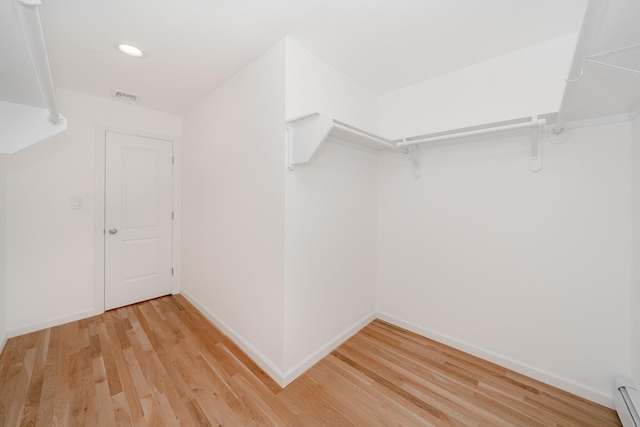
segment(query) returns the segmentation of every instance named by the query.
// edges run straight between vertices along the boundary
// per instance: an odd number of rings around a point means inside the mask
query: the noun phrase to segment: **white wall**
[[[377,127],[377,97],[369,90],[289,39],[286,39],[286,115],[287,119],[315,112],[325,113],[336,119],[371,132],[375,131]]]
[[[559,106],[575,42],[575,34],[543,43],[465,68],[398,90],[383,94],[379,99],[379,133],[395,138],[408,137],[496,122],[557,111]]]
[[[283,346],[285,163],[285,43],[281,42],[250,64],[183,115],[182,183],[182,291],[235,339],[270,374],[277,377],[281,373]]]
[[[286,223],[285,328],[285,369],[294,370],[302,363],[306,368],[310,355],[322,355],[334,349],[334,341],[346,338],[370,321],[375,313],[376,253],[376,217],[377,196],[376,191],[377,173],[376,154],[334,144],[327,144],[312,160],[312,164],[299,166],[287,174]]]
[[[375,127],[376,104],[374,95],[330,66],[288,40],[283,40],[215,91],[184,115],[182,165],[185,172],[182,181],[182,291],[281,384],[286,384],[371,317],[375,309],[375,257],[376,157],[372,153],[334,145],[321,149],[310,168],[300,167],[294,172],[287,171],[285,163],[285,118],[315,111],[321,111],[370,129]]]
[[[6,170],[7,156],[0,154],[0,351],[2,351],[7,338],[7,314],[6,291]]]
[[[561,145],[544,144],[543,170],[537,174],[529,171],[530,144],[528,135],[427,147],[422,150],[422,179],[413,180],[409,164],[393,155],[381,156],[379,165],[378,232],[378,305],[382,316],[431,337],[599,402],[610,404],[613,376],[628,373],[630,362],[630,312],[629,302],[631,227],[630,123],[624,123],[571,130],[568,140]]]
[[[7,224],[7,325],[11,336],[102,311],[104,307],[94,307],[94,268],[95,164],[96,126],[101,125],[171,136],[180,134],[180,118],[175,116],[65,90],[58,90],[59,107],[68,120],[68,131],[27,148],[7,158],[6,220]],[[70,197],[83,197],[84,209],[70,210]]]
[[[371,320],[375,312],[376,202],[377,162],[375,153],[326,142],[308,164],[298,165],[295,170],[286,172],[286,236],[284,346],[285,383],[290,381]],[[375,129],[376,117],[375,96],[365,88],[289,40],[287,44],[286,108],[288,118],[310,112],[319,111],[365,129]]]
[[[632,188],[633,196],[632,215],[633,219],[632,248],[632,285],[630,303],[631,307],[632,343],[632,373],[635,384],[640,387],[640,114],[633,119],[632,175]]]

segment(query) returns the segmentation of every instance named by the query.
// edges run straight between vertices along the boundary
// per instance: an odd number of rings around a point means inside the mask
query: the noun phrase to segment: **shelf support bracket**
[[[286,122],[287,154],[287,161],[289,170],[294,170],[295,165],[309,162],[312,157],[319,148],[325,141],[333,128],[333,118],[323,114],[315,113]]]
[[[537,128],[531,131],[531,172],[539,172],[542,168],[542,154],[543,136],[543,132],[541,128]]]
[[[287,168],[291,171],[295,170],[295,166],[292,162],[292,142],[291,129],[288,123],[285,127],[286,143],[286,156]]]
[[[556,132],[556,130],[552,128],[548,133],[547,135],[547,139],[550,143],[557,144],[561,144],[567,139],[569,130],[563,126],[563,128],[559,130],[561,131]]]
[[[534,114],[531,119],[532,123],[536,123],[538,125],[531,129],[531,163],[530,167],[532,172],[539,172],[542,167],[542,155],[543,133],[543,127],[540,122],[544,123],[544,120],[538,121],[538,117],[537,114]]]
[[[407,146],[407,153],[412,163],[413,169],[413,174],[415,179],[419,179],[421,176],[421,172],[420,145],[416,145],[412,146]],[[406,142],[406,139],[403,139],[403,142]]]

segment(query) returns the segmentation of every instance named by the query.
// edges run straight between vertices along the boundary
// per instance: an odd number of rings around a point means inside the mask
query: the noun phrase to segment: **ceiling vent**
[[[137,98],[137,96],[132,94],[120,91],[116,91],[115,93],[115,97],[119,99],[131,102],[136,102]]]

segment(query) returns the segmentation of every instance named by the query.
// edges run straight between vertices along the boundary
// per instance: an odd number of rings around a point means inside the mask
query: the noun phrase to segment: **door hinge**
[[[171,159],[172,160],[172,164],[175,164],[175,158],[173,155]]]
[[[172,220],[175,219],[175,216],[173,211],[171,214]]]
[[[172,266],[171,271],[171,275],[174,275],[174,269]]]

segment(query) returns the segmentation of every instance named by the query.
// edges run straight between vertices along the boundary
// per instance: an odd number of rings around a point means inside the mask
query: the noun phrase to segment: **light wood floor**
[[[11,339],[0,357],[0,426],[25,425],[51,426],[64,425],[99,426],[129,425],[172,426],[228,426],[275,425],[279,426],[404,425],[600,426],[621,425],[613,411],[380,321],[375,321],[287,387],[282,390],[181,296],[169,296],[108,312],[103,315]]]

